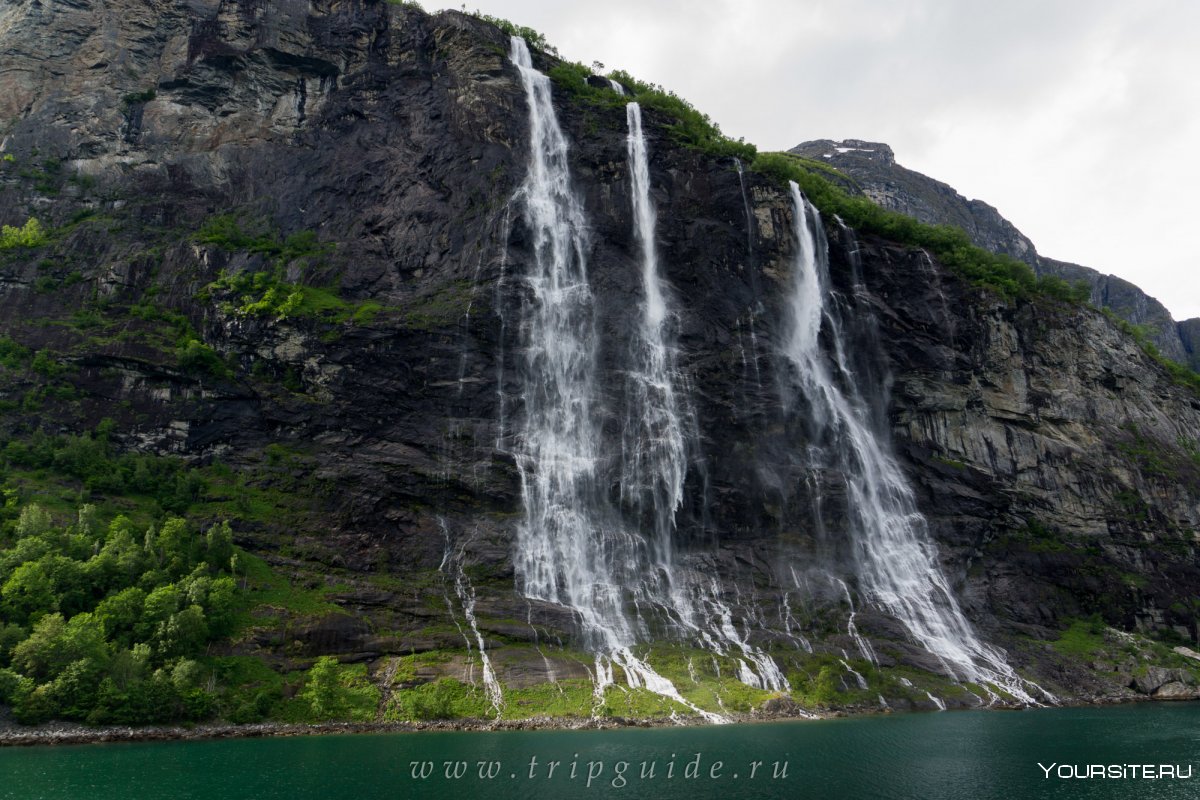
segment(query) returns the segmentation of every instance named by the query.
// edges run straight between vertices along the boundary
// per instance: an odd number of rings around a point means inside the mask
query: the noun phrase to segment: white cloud
[[[472,7],[540,30],[569,58],[589,63],[594,59],[673,89],[714,118],[728,135],[741,136],[765,149],[784,149],[806,139],[851,137],[889,142],[901,162],[994,205],[1028,235],[1045,254],[1123,276],[1162,300],[1178,318],[1200,316],[1200,269],[1188,235],[1200,217],[1200,57],[1194,34],[1200,29],[1200,4],[1181,0],[807,0],[720,0],[712,2],[621,0],[585,4],[523,0],[479,0]]]

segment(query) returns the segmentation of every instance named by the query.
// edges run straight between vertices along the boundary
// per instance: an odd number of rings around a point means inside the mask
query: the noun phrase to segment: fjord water
[[[767,724],[574,732],[430,733],[0,749],[0,798],[73,800],[180,799],[373,800],[377,798],[488,798],[494,800],[549,798],[699,798],[861,800],[1008,800],[1033,798],[1182,800],[1200,795],[1200,704],[1190,703],[1099,708],[1041,709],[1018,712],[955,712]],[[1192,779],[1083,779],[1047,777],[1038,765],[1167,764],[1191,767]],[[413,778],[413,762],[434,764],[425,779]],[[641,762],[657,761],[655,778],[640,779]],[[479,763],[500,762],[492,778],[479,778]],[[460,778],[446,778],[446,764],[468,763]],[[628,762],[624,786],[613,786],[618,762]],[[603,771],[586,787],[589,765],[603,764]],[[775,762],[787,763],[787,776],[774,777]],[[698,777],[685,776],[699,753]],[[546,777],[550,761],[561,761],[552,778]],[[752,780],[748,774],[754,761],[763,761]],[[529,778],[530,758],[536,758],[535,777]],[[577,762],[575,780],[570,779],[571,762]],[[674,761],[673,778],[665,770]]]

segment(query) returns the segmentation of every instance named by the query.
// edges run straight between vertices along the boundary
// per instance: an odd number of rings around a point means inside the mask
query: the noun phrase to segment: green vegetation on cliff
[[[208,219],[194,237],[197,242],[212,245],[231,253],[243,253],[264,258],[271,269],[233,273],[225,272],[201,291],[199,299],[221,298],[221,308],[228,314],[249,317],[267,316],[279,319],[298,318],[314,318],[336,323],[348,322],[367,323],[382,309],[382,305],[372,301],[355,303],[341,298],[335,289],[288,282],[283,275],[290,264],[305,270],[332,252],[334,246],[319,241],[313,231],[299,231],[284,237],[264,225],[248,226],[229,213]]]
[[[31,248],[40,246],[47,241],[47,233],[37,218],[30,217],[23,226],[17,227],[6,225],[0,227],[0,250],[12,249],[19,247]]]
[[[943,264],[974,283],[992,289],[1008,298],[1028,298],[1039,296],[1076,303],[1087,302],[1086,287],[1072,286],[1057,277],[1038,278],[1027,264],[1011,257],[992,253],[971,243],[966,233],[956,226],[925,224],[907,215],[885,209],[864,196],[853,196],[837,185],[824,173],[830,167],[814,164],[811,160],[785,153],[762,153],[753,161],[752,169],[780,182],[795,181],[809,200],[825,215],[835,215],[852,228],[900,243],[926,249]]]
[[[122,514],[102,521],[93,505],[81,505],[70,519],[57,518],[37,503],[20,504],[11,488],[6,493],[0,555],[0,605],[5,623],[0,628],[0,703],[12,704],[17,719],[28,724],[52,718],[76,719],[93,723],[140,723],[205,718],[213,712],[214,697],[204,690],[205,670],[198,660],[208,642],[229,633],[235,621],[239,599],[236,584],[229,572],[234,552],[229,524],[215,524],[202,533],[177,516],[166,516],[160,524],[138,525]]]

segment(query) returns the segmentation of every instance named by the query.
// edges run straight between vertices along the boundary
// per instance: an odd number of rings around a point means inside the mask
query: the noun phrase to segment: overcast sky
[[[899,163],[948,183],[964,195],[991,203],[1029,237],[1043,254],[1128,278],[1164,303],[1177,319],[1200,316],[1200,260],[1192,233],[1200,231],[1200,3],[1189,0],[605,0],[599,3],[532,0],[473,0],[468,7],[538,29],[568,58],[589,64],[595,60],[672,89],[717,121],[725,132],[773,151],[815,138],[857,138],[890,143]]]

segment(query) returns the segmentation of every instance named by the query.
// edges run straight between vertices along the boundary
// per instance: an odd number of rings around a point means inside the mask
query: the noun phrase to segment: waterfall
[[[586,221],[570,177],[567,142],[553,110],[550,79],[534,68],[524,39],[513,35],[510,56],[520,74],[528,104],[531,137],[529,171],[519,193],[533,247],[531,263],[526,267],[521,326],[524,348],[521,370],[524,426],[517,438],[515,455],[520,475],[524,513],[517,531],[515,567],[526,595],[569,607],[579,615],[585,645],[596,654],[594,677],[598,701],[614,679],[612,665],[621,667],[631,688],[645,687],[715,722],[725,721],[685,700],[672,683],[631,652],[639,633],[625,611],[626,598],[660,594],[645,578],[647,565],[669,562],[663,550],[670,545],[656,531],[652,549],[638,530],[630,530],[608,498],[600,466],[604,452],[595,399],[596,341],[593,298],[586,274]],[[639,498],[622,491],[634,505],[663,516],[673,515],[682,476],[652,476],[639,448],[630,468]],[[683,451],[666,410],[648,423],[657,435],[667,436],[668,461]],[[655,408],[667,408],[663,387],[646,380],[647,397],[653,389]],[[636,347],[651,368],[663,354],[652,345]],[[660,325],[666,314],[661,292],[656,301],[647,294],[647,309],[656,308]],[[645,361],[631,370],[634,386],[642,380],[636,373],[647,368]]]
[[[635,237],[640,248],[643,297],[641,312],[630,346],[630,365],[627,375],[626,410],[622,438],[621,500],[632,508],[639,523],[650,527],[658,567],[669,578],[673,561],[671,546],[675,514],[682,501],[687,467],[681,408],[675,390],[675,352],[669,345],[667,296],[660,273],[655,237],[656,213],[650,197],[648,158],[639,104],[632,102],[626,105],[628,129],[627,143]]]
[[[632,633],[622,610],[620,576],[609,569],[608,551],[622,549],[613,540],[615,518],[607,506],[597,475],[601,438],[593,408],[596,361],[592,294],[587,280],[585,220],[568,172],[568,146],[553,110],[549,78],[534,69],[524,39],[513,36],[511,57],[519,70],[529,104],[531,139],[529,174],[519,191],[533,244],[532,260],[526,272],[522,320],[525,349],[522,375],[525,425],[517,440],[517,461],[521,474],[524,517],[518,531],[516,566],[528,595],[572,607],[580,613],[589,646],[621,646],[630,642]]]
[[[746,188],[744,169],[741,159],[735,159],[739,181],[744,212],[746,220],[747,255],[753,254],[753,232],[754,228],[753,215]]]
[[[609,79],[609,84],[613,91],[622,96],[626,94],[625,90],[622,84],[613,79]]]
[[[722,600],[720,584],[714,579],[680,567],[671,548],[677,510],[682,502],[687,468],[683,418],[688,414],[674,387],[679,378],[671,332],[667,291],[660,273],[656,242],[656,212],[650,196],[649,160],[639,103],[627,103],[627,153],[630,167],[632,207],[636,240],[640,248],[643,299],[631,346],[627,383],[621,485],[622,501],[633,510],[642,528],[651,531],[655,561],[654,577],[661,576],[661,586],[652,586],[651,600],[663,606],[702,645],[723,655],[736,653],[739,680],[758,689],[788,690],[788,682],[769,655],[750,644],[733,624],[731,608]]]
[[[448,528],[444,519],[438,518],[445,540],[445,548],[443,558],[438,571],[445,576],[449,576],[453,571],[453,585],[462,610],[463,616],[471,631],[480,657],[482,676],[485,693],[498,718],[501,713],[503,705],[503,693],[486,650],[484,639],[478,627],[474,611],[476,602],[475,591],[465,573],[463,566],[465,543],[456,550],[452,547]],[[455,620],[455,624],[466,643],[466,648],[469,656],[472,646],[472,640]],[[445,601],[453,619],[453,606],[447,594]]]
[[[902,622],[914,640],[940,660],[948,673],[957,680],[996,685],[1022,702],[1036,703],[1030,690],[1044,691],[1019,677],[999,650],[981,641],[967,621],[937,564],[933,543],[905,478],[888,445],[883,424],[874,418],[847,360],[847,347],[838,317],[829,306],[828,249],[818,212],[804,200],[796,183],[790,183],[795,212],[795,232],[798,243],[790,311],[791,331],[785,354],[793,365],[799,391],[807,400],[815,438],[845,479],[855,562],[861,591],[870,601]],[[832,358],[825,353],[820,343],[823,331],[833,348]]]

